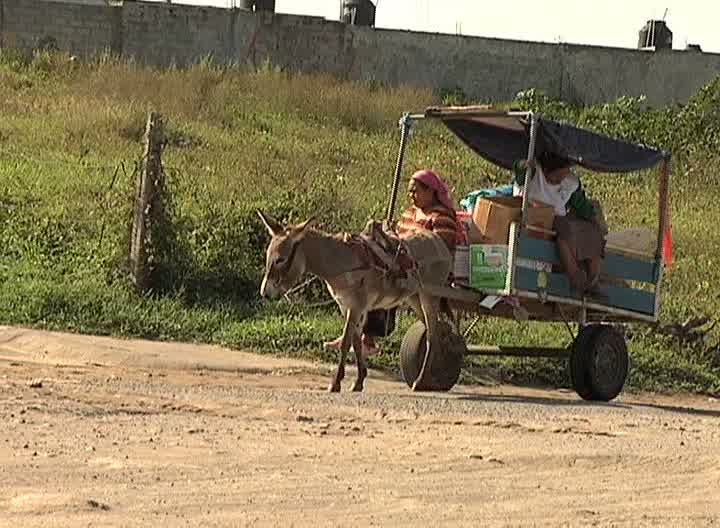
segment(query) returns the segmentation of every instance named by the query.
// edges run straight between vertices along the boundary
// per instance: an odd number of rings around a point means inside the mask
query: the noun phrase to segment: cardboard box
[[[528,224],[545,229],[545,230],[552,231],[554,222],[555,212],[553,207],[545,203],[538,200],[531,200],[528,211]],[[543,233],[538,231],[528,230],[529,236],[549,240],[553,239],[554,235]]]
[[[506,284],[507,266],[508,246],[505,244],[475,244],[470,246],[470,286],[474,288],[483,289],[504,289]]]
[[[503,197],[484,197],[477,200],[473,213],[473,221],[482,237],[482,242],[486,244],[508,244],[510,224],[514,222],[519,222],[522,214],[522,197]],[[539,201],[532,201],[528,211],[528,223],[549,230],[553,229],[554,211],[552,207]],[[530,235],[543,238],[550,238],[549,236],[539,232],[530,231]]]

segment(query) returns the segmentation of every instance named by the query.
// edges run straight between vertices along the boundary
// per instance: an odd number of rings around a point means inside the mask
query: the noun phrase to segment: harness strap
[[[333,290],[343,290],[352,289],[360,286],[367,273],[375,269],[372,256],[369,253],[369,249],[359,237],[345,234],[344,241],[358,257],[362,263],[361,267],[341,273],[326,280]]]
[[[372,252],[383,264],[388,270],[392,270],[395,266],[395,258],[387,253],[379,244],[372,240],[368,238],[362,238],[364,243],[368,245],[369,248]]]
[[[377,242],[368,236],[345,235],[344,241],[356,254],[362,262],[362,267],[339,274],[326,280],[333,290],[342,290],[351,289],[359,286],[368,273],[377,272],[387,275],[398,271],[407,272],[417,271],[417,263],[411,256],[403,240],[398,240],[398,245],[395,254],[390,254]],[[398,262],[398,257],[402,254],[406,255],[412,264],[405,270]]]

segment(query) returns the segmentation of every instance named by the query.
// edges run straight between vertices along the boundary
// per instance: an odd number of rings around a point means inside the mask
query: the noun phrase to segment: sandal
[[[593,276],[589,277],[584,290],[591,291],[597,290],[600,280],[600,274],[598,273]]]
[[[371,340],[367,339],[367,336],[364,335],[362,339],[362,356],[365,358],[378,354],[380,351],[380,347]]]
[[[340,350],[342,345],[342,336],[341,336],[332,341],[326,342],[322,345],[328,349]]]
[[[585,288],[585,295],[588,299],[604,303],[608,302],[609,298],[607,293],[600,288],[599,274],[589,279]]]

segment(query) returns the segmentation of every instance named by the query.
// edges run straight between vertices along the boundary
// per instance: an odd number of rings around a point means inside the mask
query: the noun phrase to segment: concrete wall
[[[720,73],[720,55],[680,51],[647,52],[614,48],[539,43],[354,27],[319,18],[171,4],[128,1],[119,6],[81,5],[53,0],[0,0],[0,46],[30,51],[42,43],[54,42],[61,49],[83,56],[108,50],[153,65],[187,65],[210,55],[219,62],[258,66],[269,60],[276,67],[297,72],[327,72],[348,79],[424,85],[439,89],[457,86],[472,97],[485,101],[509,101],[519,90],[536,87],[553,96],[580,103],[592,103],[612,100],[622,95],[646,95],[652,105],[685,100]]]
[[[106,6],[97,6],[30,0],[0,0],[0,46],[9,48],[32,49],[40,44],[47,45],[56,44],[60,49],[69,50],[81,55],[88,55],[104,49],[120,50],[119,34],[121,11],[110,9]]]

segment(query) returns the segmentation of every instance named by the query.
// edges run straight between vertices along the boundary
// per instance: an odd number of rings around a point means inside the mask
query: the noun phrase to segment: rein
[[[300,241],[298,241],[293,244],[289,255],[285,263],[280,267],[278,271],[284,274],[291,269]]]

